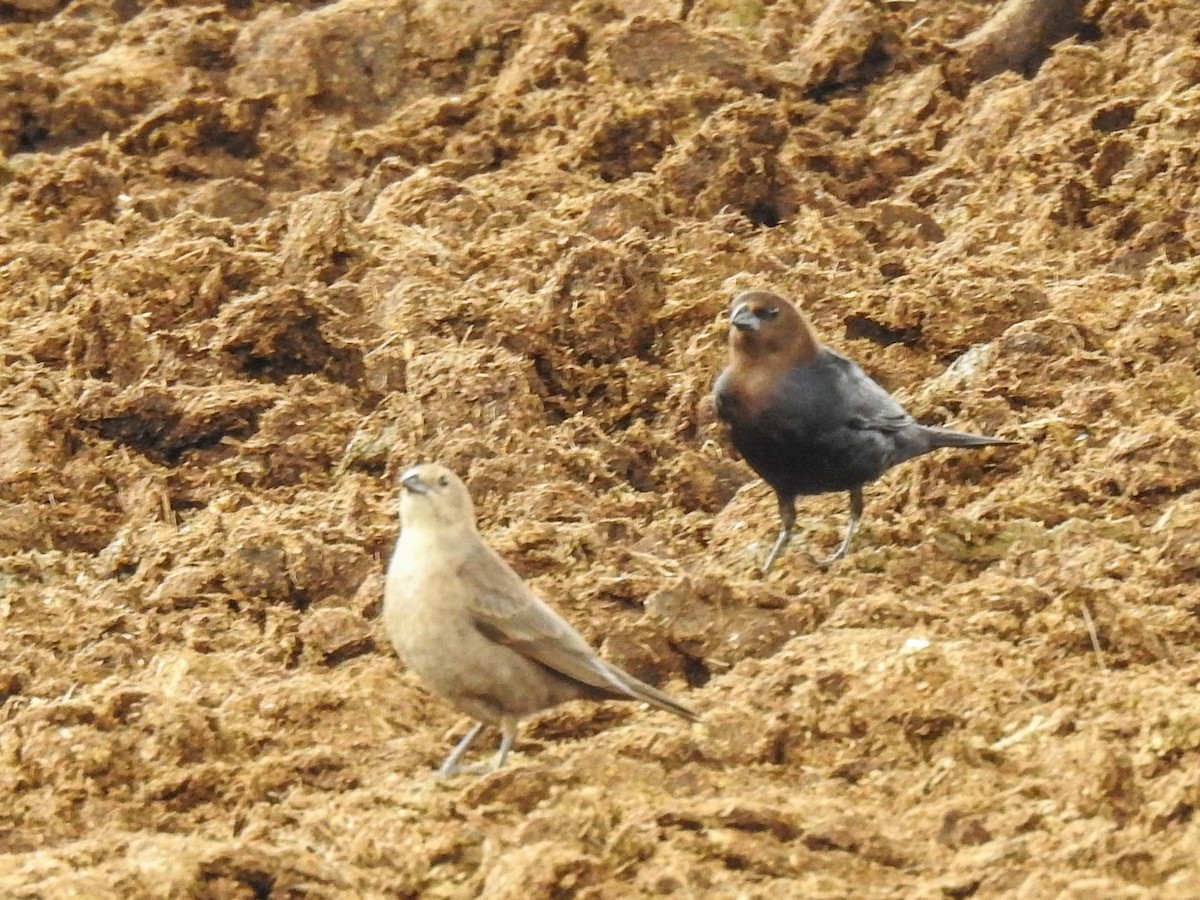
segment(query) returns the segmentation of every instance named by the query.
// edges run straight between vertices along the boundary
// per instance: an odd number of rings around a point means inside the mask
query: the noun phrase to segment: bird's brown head
[[[817,353],[818,344],[807,322],[794,305],[782,296],[763,290],[743,291],[735,296],[730,305],[729,347],[734,360],[762,364],[772,362],[782,365],[802,364],[811,360]]]
[[[402,527],[430,528],[444,530],[475,527],[475,510],[468,491],[461,479],[446,467],[436,464],[425,464],[409,468],[400,477],[400,510]]]

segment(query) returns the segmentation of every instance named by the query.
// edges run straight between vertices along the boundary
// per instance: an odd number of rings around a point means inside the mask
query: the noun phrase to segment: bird
[[[863,487],[895,465],[942,447],[972,448],[1021,442],[920,424],[854,362],[820,343],[806,319],[791,301],[773,292],[758,289],[739,292],[730,303],[728,340],[729,363],[714,381],[713,399],[718,418],[728,426],[733,447],[775,492],[781,521],[780,532],[761,570],[765,577],[793,536],[797,496],[848,490],[851,516],[843,539],[825,566],[845,557],[863,515]]]
[[[534,713],[572,699],[639,700],[693,722],[700,717],[690,709],[600,657],[568,622],[531,591],[517,574],[479,535],[471,496],[462,480],[446,467],[435,463],[410,467],[400,476],[400,534],[386,574],[382,618],[387,635],[399,656],[434,692],[477,721],[439,766],[439,776],[459,772],[459,762],[485,724],[500,728],[501,740],[492,770],[502,767],[518,734],[520,721]]]

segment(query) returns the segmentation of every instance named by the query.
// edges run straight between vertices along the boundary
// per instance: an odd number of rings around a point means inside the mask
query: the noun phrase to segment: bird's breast
[[[460,604],[450,601],[460,590],[457,568],[458,561],[453,548],[445,546],[443,541],[431,541],[416,533],[403,534],[390,561],[386,575],[382,616],[389,638],[402,656],[407,656],[405,647],[426,639],[425,631],[450,627],[452,620],[465,614]]]
[[[718,386],[715,399],[719,417],[735,431],[741,432],[774,431],[782,424],[789,424],[792,417],[790,408],[796,398],[789,396],[787,381],[776,372],[763,370],[754,370],[740,373]]]
[[[714,391],[714,399],[718,414],[721,420],[732,426],[752,421],[757,418],[768,401],[772,386],[753,374],[740,373],[727,371],[726,375],[719,380]]]

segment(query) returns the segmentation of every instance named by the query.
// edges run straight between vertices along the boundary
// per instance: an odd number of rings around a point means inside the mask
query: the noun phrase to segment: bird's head
[[[447,468],[437,464],[425,464],[410,467],[400,477],[400,510],[402,527],[433,528],[444,530],[475,526],[475,510],[468,491],[461,479]]]
[[[729,345],[734,356],[750,359],[783,358],[790,364],[807,362],[816,354],[818,346],[810,327],[794,305],[782,296],[763,290],[743,291],[735,296],[730,307]]]

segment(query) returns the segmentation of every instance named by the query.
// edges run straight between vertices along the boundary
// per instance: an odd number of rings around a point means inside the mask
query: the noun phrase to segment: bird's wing
[[[913,418],[900,404],[854,362],[831,351],[830,356],[836,358],[835,372],[837,381],[835,391],[845,405],[847,415],[846,422],[851,428],[889,433],[895,433],[913,424]]]
[[[911,425],[914,420],[907,413],[895,414],[882,414],[878,412],[867,412],[849,416],[847,420],[849,427],[860,430],[877,431],[887,433],[897,433]]]
[[[480,541],[460,566],[459,573],[472,598],[471,612],[476,627],[488,638],[567,677],[614,695],[634,696],[629,687],[616,677],[572,626],[529,590],[516,573],[489,547]]]

